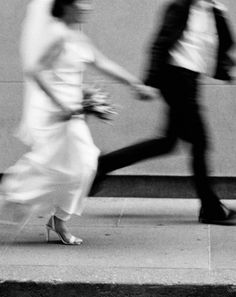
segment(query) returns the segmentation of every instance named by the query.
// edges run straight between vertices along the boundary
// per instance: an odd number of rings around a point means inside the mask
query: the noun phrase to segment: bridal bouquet
[[[109,98],[109,94],[97,87],[90,86],[85,88],[83,92],[84,94],[82,106],[85,114],[92,114],[103,120],[111,120],[113,115],[116,115],[117,113],[115,106],[112,104]]]

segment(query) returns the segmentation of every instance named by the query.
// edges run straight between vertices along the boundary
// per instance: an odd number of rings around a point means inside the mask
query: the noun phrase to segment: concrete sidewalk
[[[0,250],[0,297],[11,296],[83,296],[146,296],[236,296],[236,240],[236,226],[221,226],[205,225],[197,223],[198,201],[193,199],[159,199],[117,198],[90,198],[82,217],[71,220],[70,224],[71,232],[85,240],[81,246],[66,246],[59,243],[56,234],[52,234],[52,240],[49,244],[45,242],[45,225],[47,218],[41,214],[35,217],[15,239],[11,230],[1,229]],[[226,200],[226,205],[236,208],[236,200]]]

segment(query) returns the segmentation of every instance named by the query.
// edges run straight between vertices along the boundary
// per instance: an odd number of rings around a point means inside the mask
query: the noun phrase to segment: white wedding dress
[[[96,172],[99,150],[94,144],[87,124],[83,115],[73,117],[67,121],[60,120],[61,110],[40,88],[37,83],[26,76],[25,81],[25,99],[21,124],[17,134],[22,141],[31,147],[31,151],[27,153],[13,166],[8,169],[6,177],[3,181],[2,189],[7,199],[14,202],[40,205],[50,210],[55,209],[56,215],[62,219],[67,220],[73,214],[80,215],[83,209],[85,200]],[[29,5],[23,28],[21,52],[22,51],[23,69],[32,68],[44,49],[55,35],[62,36],[61,41],[57,46],[50,49],[49,54],[44,62],[46,66],[43,75],[55,96],[65,106],[71,109],[79,108],[83,99],[82,93],[83,73],[86,63],[92,63],[94,59],[93,51],[87,39],[82,33],[72,34],[65,24],[50,15],[51,0],[33,0]],[[52,194],[56,190],[62,193]]]

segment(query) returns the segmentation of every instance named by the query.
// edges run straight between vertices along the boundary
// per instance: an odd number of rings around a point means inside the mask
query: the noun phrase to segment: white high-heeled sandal
[[[68,239],[63,232],[59,232],[55,227],[55,216],[52,216],[49,221],[46,225],[46,241],[49,242],[50,238],[50,232],[52,231],[56,233],[63,244],[68,245],[80,245],[83,241],[83,240],[74,236],[70,234]]]

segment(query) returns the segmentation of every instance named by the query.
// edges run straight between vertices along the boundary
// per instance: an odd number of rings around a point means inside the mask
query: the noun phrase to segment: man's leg
[[[104,155],[100,156],[99,160],[98,171],[98,175],[104,175],[115,170],[134,164],[141,161],[161,155],[169,153],[173,148],[176,142],[176,138],[167,136],[162,138],[156,139],[152,139],[131,145]]]
[[[192,149],[191,153],[192,157],[192,166],[194,177],[194,181],[197,193],[201,201],[201,208],[199,216],[199,221],[205,223],[215,223],[217,224],[233,222],[235,215],[234,211],[230,210],[221,203],[219,198],[213,189],[208,176],[209,172],[207,155],[208,145],[207,129],[198,103],[196,93],[197,85],[194,84],[194,81],[191,82],[191,76],[189,85],[186,77],[185,85],[190,87],[185,89],[185,93],[182,97],[183,99],[185,94],[187,95],[184,100],[184,104],[181,109],[178,110],[178,122],[179,136],[192,144]]]
[[[176,67],[169,67],[168,77],[171,82],[171,88],[166,83],[166,86],[162,91],[164,97],[170,106],[172,122],[175,124],[175,128],[179,137],[192,144],[192,166],[196,190],[202,205],[199,217],[199,221],[206,223],[228,223],[235,214],[235,212],[228,209],[221,203],[217,195],[213,190],[208,177],[208,162],[206,154],[208,147],[208,141],[206,127],[197,99],[198,87],[198,77],[197,73],[184,69]]]
[[[104,155],[99,156],[97,174],[91,189],[90,195],[94,195],[99,191],[101,182],[106,178],[106,174],[108,173],[124,167],[129,166],[138,162],[158,156],[166,154],[170,152],[173,148],[177,140],[176,134],[172,130],[172,133],[168,133],[166,137],[164,137],[157,139],[152,139],[131,145]]]
[[[206,156],[207,150],[207,145],[205,137],[202,132],[195,132],[195,140],[192,145],[192,167],[194,176],[193,177],[197,193],[201,201],[202,208],[209,213],[222,212],[221,203],[215,192],[213,191],[212,186],[210,182],[208,174],[209,174],[208,170],[209,170],[207,155]]]
[[[236,213],[223,205],[220,201],[217,195],[213,190],[208,175],[208,160],[207,160],[205,147],[201,145],[201,142],[193,145],[192,152],[192,156],[193,160],[192,161],[194,176],[194,180],[196,188],[198,195],[201,200],[201,208],[199,216],[199,221],[203,223],[216,223],[214,224],[235,223],[236,221]]]

